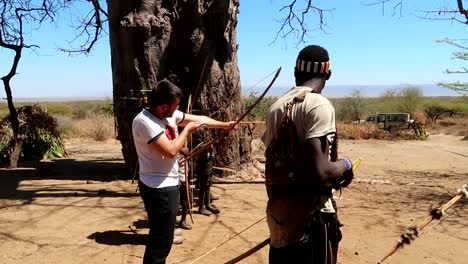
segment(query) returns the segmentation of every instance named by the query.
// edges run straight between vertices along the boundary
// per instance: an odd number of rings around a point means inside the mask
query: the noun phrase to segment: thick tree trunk
[[[113,84],[115,111],[118,129],[118,137],[122,144],[122,149],[125,161],[132,176],[136,165],[137,158],[131,133],[131,123],[133,118],[142,108],[133,100],[129,100],[132,90],[134,95],[139,95],[142,90],[152,89],[157,81],[167,78],[177,84],[185,93],[180,107],[185,110],[189,95],[192,95],[194,107],[206,109],[213,113],[215,119],[226,120],[235,119],[241,111],[240,94],[240,79],[237,64],[237,52],[236,29],[239,0],[188,0],[184,1],[166,0],[159,1],[151,0],[130,1],[126,0],[108,0],[108,5],[113,76]],[[250,148],[240,145],[238,131],[216,145],[218,155],[217,164],[223,166],[236,166],[241,162],[240,149],[245,157],[251,155],[244,150]]]

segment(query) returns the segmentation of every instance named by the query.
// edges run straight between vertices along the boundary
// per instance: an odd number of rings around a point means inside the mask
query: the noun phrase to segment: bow
[[[225,104],[217,109],[217,110],[212,113],[211,113],[209,117],[212,117],[218,113],[224,110],[230,105],[232,104],[235,99],[234,97],[232,100],[230,100]],[[275,70],[260,80],[256,83],[245,90],[242,92],[245,94],[249,91],[250,91],[260,83],[264,81],[264,80],[268,78],[272,75],[276,73],[276,70]]]
[[[185,157],[182,161],[185,167],[185,189],[187,200],[187,204],[190,218],[192,223],[194,223],[193,217],[192,214],[192,208],[193,194],[190,190],[189,171],[189,158]],[[208,59],[208,57],[205,57],[204,65],[203,66],[195,91],[193,99],[193,102],[196,102],[199,91],[201,86],[201,82],[205,71]],[[192,95],[190,95],[188,99],[188,103],[186,111],[190,115],[192,111]],[[190,140],[186,140],[184,147],[188,147],[188,141]],[[190,138],[191,140],[191,136],[190,134]]]
[[[188,159],[184,158],[184,162],[183,163],[185,167],[185,189],[187,201],[187,205],[191,222],[194,223],[193,217],[192,214],[192,196],[190,190],[189,168],[189,166]],[[190,114],[192,110],[191,100],[191,96],[190,94],[188,101],[187,112]],[[186,139],[184,146],[184,147],[188,148],[188,143]]]
[[[275,76],[274,77],[266,88],[263,92],[251,106],[236,120],[234,124],[231,128],[226,130],[219,136],[207,142],[196,147],[189,152],[185,158],[184,161],[189,159],[198,154],[204,150],[208,147],[222,139],[228,135],[231,131],[235,129],[240,122],[252,111],[265,96],[275,82],[281,71],[281,67],[279,67],[276,72]]]

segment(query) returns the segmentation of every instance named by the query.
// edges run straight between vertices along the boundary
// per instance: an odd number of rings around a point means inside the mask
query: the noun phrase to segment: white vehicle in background
[[[372,122],[376,123],[379,128],[387,130],[393,130],[405,128],[409,128],[409,125],[415,121],[410,118],[410,113],[377,113],[376,115],[372,115],[368,117],[366,121],[370,123]]]

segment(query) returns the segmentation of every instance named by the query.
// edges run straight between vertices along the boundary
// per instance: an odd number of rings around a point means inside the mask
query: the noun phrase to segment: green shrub
[[[265,120],[269,109],[270,107],[277,99],[276,97],[264,97],[255,107],[250,113],[251,119],[258,120]],[[252,94],[247,97],[248,98],[243,98],[245,107],[247,110],[258,98],[259,97]]]
[[[48,113],[51,115],[58,115],[71,116],[73,112],[73,108],[69,105],[64,103],[47,103],[42,105],[47,109],[47,113]]]
[[[32,106],[23,106],[17,109],[18,119],[20,124],[19,129],[19,137],[23,138],[22,153],[22,158],[29,160],[30,159],[40,159],[56,157],[62,157],[66,154],[61,135],[55,118],[48,114],[43,108],[38,105],[34,105]],[[4,161],[8,160],[10,155],[11,155],[14,138],[11,127],[9,116],[7,116],[0,121],[0,140],[2,147],[0,156]]]
[[[106,103],[102,106],[102,110],[106,115],[113,116],[114,114],[114,106],[112,102],[108,103]]]

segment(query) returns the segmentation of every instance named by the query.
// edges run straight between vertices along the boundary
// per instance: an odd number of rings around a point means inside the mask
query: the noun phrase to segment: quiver
[[[266,159],[265,174],[265,181],[266,185],[271,187],[273,185],[285,187],[291,185],[300,184],[300,175],[304,174],[303,170],[304,166],[301,142],[300,144],[295,124],[291,118],[291,114],[293,106],[304,99],[305,95],[297,97],[291,102],[287,103],[286,108],[286,113],[278,128],[277,127],[276,135],[271,141],[265,152]]]

